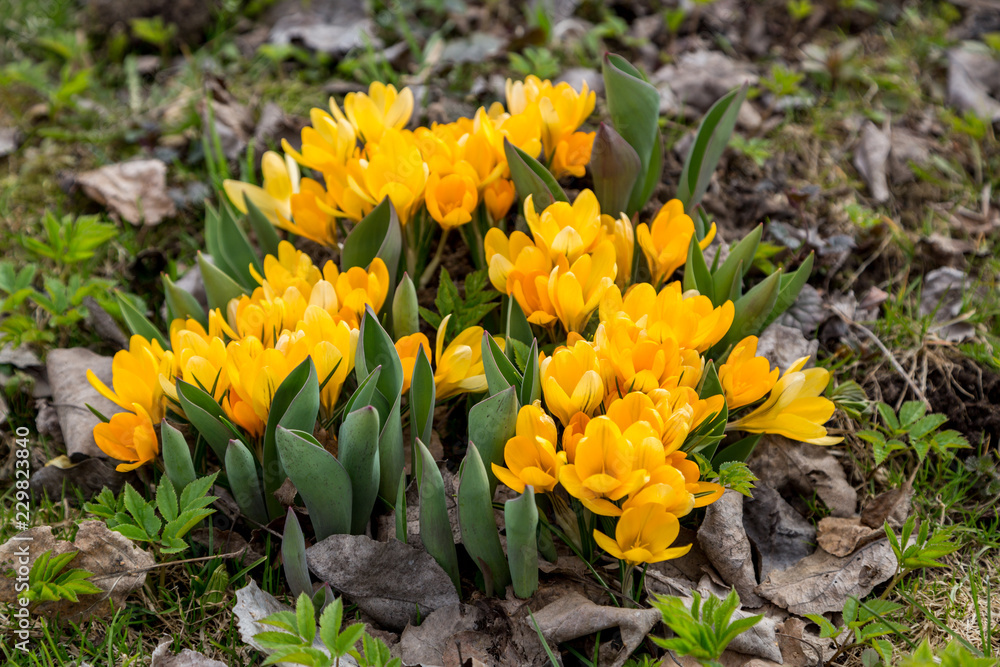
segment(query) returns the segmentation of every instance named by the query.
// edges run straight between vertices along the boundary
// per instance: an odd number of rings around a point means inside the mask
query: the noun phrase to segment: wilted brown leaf
[[[343,594],[383,627],[397,631],[438,609],[459,603],[459,599],[452,581],[437,562],[428,553],[398,541],[378,542],[362,535],[333,535],[307,549],[306,556],[310,569],[337,592]]]
[[[888,201],[890,195],[887,179],[887,165],[891,147],[891,139],[888,131],[880,129],[871,121],[867,121],[862,128],[860,139],[855,149],[854,164],[860,174],[867,184],[873,200],[877,203],[883,203]]]
[[[753,498],[745,498],[743,502],[743,528],[757,550],[759,576],[763,579],[773,570],[786,569],[813,552],[816,538],[816,529],[805,519],[774,490],[759,481],[753,491]]]
[[[743,525],[743,496],[735,491],[727,490],[720,499],[708,506],[703,523],[698,531],[698,542],[709,560],[724,580],[735,588],[739,594],[742,605],[749,608],[761,607],[763,600],[754,593],[757,583],[752,558],[751,545]]]
[[[178,653],[174,654],[171,650],[172,641],[168,640],[160,643],[154,651],[151,657],[151,667],[226,667],[225,663],[208,658],[201,653],[187,649],[183,649]]]
[[[47,367],[60,426],[69,456],[79,453],[92,457],[107,457],[97,446],[93,436],[93,428],[101,421],[85,406],[90,405],[107,417],[122,411],[120,407],[105,398],[94,389],[87,379],[86,373],[89,369],[107,385],[111,387],[112,373],[112,358],[98,355],[85,348],[52,349],[47,356]]]
[[[0,572],[31,566],[36,558],[46,551],[51,551],[53,556],[75,550],[78,554],[67,567],[83,569],[94,574],[89,581],[103,590],[104,594],[79,595],[79,602],[61,601],[40,603],[34,612],[49,617],[59,616],[63,621],[79,622],[94,616],[108,616],[121,607],[130,593],[144,585],[147,570],[156,564],[151,555],[120,534],[109,530],[103,521],[84,521],[79,524],[79,529],[73,542],[54,539],[51,526],[40,526],[18,534],[0,547]],[[0,576],[0,602],[14,604],[20,593],[15,591],[16,579]],[[19,561],[26,553],[28,564]]]
[[[144,159],[105,166],[98,169],[77,174],[76,181],[88,196],[133,225],[156,225],[166,218],[174,216],[176,212],[174,203],[167,193],[166,178],[167,165],[158,159]]]
[[[830,450],[820,446],[796,442],[780,436],[765,435],[762,439],[748,462],[751,469],[763,482],[780,493],[783,497],[791,499],[794,508],[797,499],[808,498],[815,492],[831,511],[832,516],[855,516],[857,504],[857,492],[847,481],[845,473],[838,460],[830,454]]]

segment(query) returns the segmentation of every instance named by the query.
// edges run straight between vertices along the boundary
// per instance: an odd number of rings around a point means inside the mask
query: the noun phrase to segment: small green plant
[[[743,461],[727,461],[721,464],[718,471],[714,470],[711,462],[696,452],[693,457],[698,463],[701,477],[707,480],[713,480],[725,488],[734,490],[747,497],[752,497],[751,492],[759,478],[755,475]]]
[[[912,516],[903,524],[899,537],[886,521],[885,529],[890,545],[897,560],[897,572],[890,584],[890,589],[905,575],[915,570],[930,567],[944,567],[938,559],[959,549],[960,545],[950,541],[954,530],[947,528],[939,530],[932,534],[929,533],[929,525],[927,521],[922,522],[915,536],[916,517]]]
[[[78,595],[102,593],[101,589],[88,580],[94,574],[81,568],[65,569],[78,555],[79,551],[72,551],[53,556],[51,549],[37,556],[31,568],[28,577],[28,589],[24,596],[36,603],[47,601],[62,601],[78,602]],[[12,577],[14,572],[8,572],[7,576]]]
[[[523,54],[509,53],[510,67],[521,76],[535,75],[543,79],[549,79],[557,75],[560,70],[559,60],[549,49],[542,47],[525,47]]]
[[[944,649],[935,653],[932,649],[929,642],[926,638],[911,655],[902,657],[896,667],[991,667],[996,665],[996,659],[989,657],[978,656],[956,641],[952,641]]]
[[[435,304],[437,312],[421,307],[419,311],[424,320],[437,329],[445,316],[452,315],[448,328],[453,335],[477,324],[498,305],[496,291],[491,289],[487,270],[476,271],[467,275],[464,282],[464,299],[446,269],[442,267]]]
[[[786,5],[789,15],[793,21],[798,22],[802,21],[810,17],[814,10],[813,3],[809,0],[788,0]]]
[[[0,87],[16,84],[27,86],[46,99],[53,112],[67,106],[72,106],[76,98],[88,90],[92,83],[92,68],[74,68],[70,63],[66,63],[60,68],[58,81],[53,83],[49,63],[36,63],[26,60],[20,60],[0,68]]]
[[[732,148],[752,160],[758,167],[762,167],[765,163],[767,159],[771,157],[773,151],[769,141],[760,137],[753,137],[748,139],[738,134],[733,134],[730,141],[730,144]]]
[[[91,215],[75,218],[69,214],[58,218],[47,210],[42,220],[45,233],[45,241],[25,235],[21,238],[22,245],[28,250],[57,264],[68,265],[76,264],[93,258],[99,248],[119,234],[114,224],[100,222],[99,216]]]
[[[216,512],[206,507],[219,498],[207,494],[218,473],[194,480],[183,488],[179,500],[172,483],[164,479],[156,488],[155,502],[148,502],[127,482],[122,494],[116,498],[112,492],[105,487],[94,502],[85,504],[84,510],[104,519],[110,529],[138,542],[147,542],[159,546],[162,554],[174,554],[184,551],[189,546],[183,537],[203,520]]]
[[[874,429],[859,431],[858,437],[872,445],[876,467],[898,452],[913,450],[917,454],[918,460],[922,464],[931,448],[940,455],[949,459],[954,456],[954,450],[969,448],[969,443],[960,433],[954,430],[937,431],[947,420],[947,416],[940,414],[926,414],[927,406],[919,401],[910,401],[903,404],[898,414],[888,405],[880,402],[876,404],[876,409],[882,420],[882,425],[876,424]]]
[[[316,647],[316,608],[307,594],[303,593],[297,599],[295,611],[281,611],[264,618],[260,623],[281,629],[256,634],[253,639],[266,649],[272,651],[263,664],[272,665],[280,662],[319,667],[338,667],[343,657],[350,656],[362,667],[401,667],[401,659],[392,657],[388,648],[381,640],[367,635],[364,624],[356,623],[342,629],[343,605],[341,598],[334,599],[323,611],[319,619],[319,640],[326,649]],[[362,641],[362,652],[354,648],[358,641]]]
[[[862,659],[865,665],[873,665],[881,661],[887,663],[892,659],[893,645],[883,636],[904,631],[906,627],[885,618],[903,608],[902,604],[879,599],[862,602],[855,597],[850,597],[845,601],[842,612],[844,626],[837,627],[821,614],[806,614],[807,618],[819,625],[821,638],[835,638],[841,635],[845,628],[848,630],[847,638],[838,646],[838,654],[852,648],[865,646]]]
[[[703,601],[699,593],[695,591],[689,608],[681,598],[661,597],[652,603],[662,614],[664,624],[672,630],[675,636],[669,639],[652,637],[656,644],[681,656],[690,656],[707,667],[721,667],[720,658],[727,647],[737,636],[753,627],[762,619],[763,614],[730,621],[740,602],[738,594],[733,589],[723,601],[711,594]]]
[[[776,63],[772,65],[768,76],[761,79],[760,84],[777,97],[784,97],[793,96],[799,93],[800,89],[799,85],[804,78],[804,74],[790,69],[781,64]]]
[[[169,48],[177,33],[177,25],[172,23],[165,23],[161,15],[148,18],[136,18],[131,20],[130,25],[133,35],[138,39],[148,43],[160,49],[162,55],[166,56],[169,52]]]

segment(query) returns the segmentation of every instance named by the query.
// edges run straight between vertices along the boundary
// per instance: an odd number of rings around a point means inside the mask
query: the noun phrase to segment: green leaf
[[[320,637],[322,641],[332,653],[337,643],[342,622],[343,608],[342,600],[336,597],[323,611],[320,618]]]
[[[226,472],[234,498],[242,513],[258,524],[265,526],[268,522],[268,512],[261,488],[256,465],[253,455],[243,442],[233,438],[228,444],[225,459]]]
[[[541,397],[541,384],[540,377],[539,356],[537,346],[537,340],[533,340],[529,351],[527,355],[526,363],[524,369],[524,374],[518,394],[519,401],[522,406],[526,405],[530,405]]]
[[[315,637],[316,631],[316,618],[315,609],[309,595],[304,594],[300,594],[296,602],[296,609],[295,609],[298,633],[306,645],[311,645]]]
[[[535,159],[519,148],[515,146],[505,137],[504,142],[504,149],[510,171],[511,177],[518,195],[522,203],[530,196],[533,202],[535,209],[539,212],[556,201],[567,202],[568,198],[549,170]]]
[[[606,53],[603,62],[603,72],[608,110],[615,129],[636,152],[640,160],[639,175],[629,197],[626,213],[631,216],[641,209],[650,196],[662,173],[662,141],[659,130],[659,92],[645,80],[639,71],[620,56]]]
[[[145,534],[152,537],[158,534],[162,524],[159,518],[156,517],[152,504],[147,503],[130,484],[126,483],[124,491],[125,495],[125,506],[137,526],[141,527]]]
[[[340,428],[338,443],[338,454],[339,460],[350,478],[352,493],[352,510],[351,533],[357,535],[364,534],[377,498],[380,476],[378,451],[379,429],[379,420],[378,413],[374,407],[366,406],[347,414]]]
[[[372,398],[376,391],[376,387],[382,367],[377,365],[364,379],[360,381],[357,388],[345,404],[344,411],[345,415],[363,406],[372,404]]]
[[[320,407],[319,381],[311,357],[307,357],[299,366],[292,370],[274,393],[265,429],[262,462],[264,489],[264,497],[271,517],[278,516],[284,511],[273,494],[284,483],[285,475],[276,447],[276,431],[279,426],[312,434]]]
[[[738,300],[734,305],[735,312],[733,322],[726,336],[712,350],[724,350],[750,335],[759,335],[777,300],[780,286],[781,271],[779,270],[755,286]],[[713,357],[711,350],[708,356]]]
[[[178,379],[176,383],[178,399],[187,419],[191,423],[210,446],[220,460],[224,460],[226,449],[230,439],[237,439],[242,436],[230,425],[222,408],[212,397],[202,389]]]
[[[505,335],[506,339],[519,341],[526,346],[530,346],[535,339],[532,329],[516,299],[507,297],[506,301],[505,320]]]
[[[728,143],[735,125],[739,110],[747,96],[750,84],[744,83],[741,87],[726,94],[712,106],[700,124],[693,143],[684,164],[676,196],[684,205],[685,211],[690,214],[699,203],[707,190],[716,167]]]
[[[492,396],[510,387],[519,388],[522,382],[522,378],[519,372],[507,357],[490,334],[484,331],[481,341],[481,352],[490,395]]]
[[[801,290],[810,277],[814,259],[814,252],[810,254],[793,274],[783,274],[781,278],[781,284],[778,295],[774,305],[761,330],[772,323],[794,304]]]
[[[344,467],[309,434],[279,426],[276,431],[276,441],[282,467],[297,489],[307,507],[317,540],[321,540],[333,534],[349,534],[351,530],[353,493],[350,478]]]
[[[130,301],[124,298],[122,294],[116,291],[115,296],[123,317],[130,332],[134,335],[139,335],[151,341],[156,339],[164,349],[169,349],[169,342],[165,336],[147,319],[145,315],[135,308]]]
[[[303,594],[310,595],[314,592],[306,560],[304,535],[294,510],[290,507],[287,512],[282,538],[281,549],[283,568],[290,592],[297,597]]]
[[[197,507],[202,507],[215,501],[218,497],[210,496],[208,494],[218,475],[218,471],[205,477],[199,478],[193,481],[186,486],[181,493],[180,498],[180,507],[181,511]]]
[[[538,521],[538,514],[532,486],[527,486],[523,494],[506,502],[504,508],[507,542],[507,553],[514,593],[521,598],[529,598],[538,589],[538,555],[536,537]]]
[[[469,412],[468,424],[470,445],[478,449],[485,466],[490,484],[491,497],[497,483],[491,464],[504,465],[503,451],[506,443],[515,433],[518,408],[516,389],[511,387],[478,403]]]
[[[181,513],[177,518],[167,523],[163,531],[164,544],[167,544],[167,538],[176,538],[175,547],[175,551],[185,550],[186,546],[181,540],[188,532],[209,516],[213,514],[216,510],[208,509],[191,509]]]
[[[219,214],[219,224],[218,228],[219,250],[227,266],[232,268],[228,275],[245,289],[254,289],[258,284],[251,273],[250,266],[254,268],[260,276],[264,273],[260,259],[251,245],[245,233],[239,227],[227,207],[221,207]]]
[[[173,485],[175,491],[179,491],[192,482],[196,477],[190,449],[182,434],[164,419],[161,426],[162,453],[164,465],[167,477]]]
[[[156,497],[156,504],[162,517],[168,522],[177,518],[179,512],[177,495],[172,484],[169,479],[165,480],[161,478],[161,483],[157,486]]]
[[[351,625],[344,629],[338,637],[333,649],[334,654],[338,656],[343,656],[347,654],[361,638],[365,632],[365,625],[361,623],[357,623]]]
[[[638,181],[642,166],[639,153],[609,125],[602,122],[598,127],[593,145],[589,167],[594,181],[594,191],[603,213],[616,216],[627,210],[631,193]]]
[[[266,255],[278,256],[278,251],[280,239],[274,226],[252,201],[250,198],[244,195],[244,200],[248,213],[247,212],[248,219],[256,237],[260,251]]]
[[[408,534],[406,514],[407,510],[405,497],[406,493],[406,478],[405,474],[401,474],[398,485],[396,498],[394,506],[395,516],[396,539],[405,544],[408,543]],[[416,451],[416,446],[413,450]]]
[[[912,439],[919,439],[924,437],[944,424],[948,419],[944,414],[932,414],[923,417],[918,420],[909,427],[908,435]],[[902,410],[899,415],[902,419]],[[904,425],[908,422],[903,421]]]
[[[179,287],[171,280],[167,274],[162,274],[162,281],[170,320],[178,318],[192,318],[199,322],[202,326],[207,328],[208,319],[203,307],[191,293]]]
[[[421,481],[419,489],[419,515],[421,540],[428,553],[432,555],[450,577],[457,591],[461,596],[461,590],[457,554],[451,530],[451,525],[448,517],[443,479],[433,458],[422,442],[417,440],[418,455],[422,458],[421,473]]]
[[[392,303],[392,312],[393,334],[397,341],[406,336],[418,333],[420,329],[419,318],[419,308],[415,286],[411,279],[405,271],[395,291]]]
[[[762,436],[761,434],[751,434],[718,451],[712,460],[712,465],[717,468],[727,462],[744,462],[748,460]]]
[[[220,309],[223,314],[227,312],[227,308],[230,300],[237,299],[247,293],[243,287],[229,276],[212,261],[207,260],[199,251],[197,260],[205,287],[209,310]]]
[[[715,290],[712,275],[708,268],[701,248],[695,235],[692,235],[689,245],[687,259],[685,263],[683,281],[683,287],[685,291],[694,290],[709,298],[715,306],[720,306]]]
[[[762,235],[763,225],[759,224],[758,226],[737,243],[732,246],[724,262],[712,273],[714,293],[723,303],[733,293],[737,282],[741,285],[744,276],[751,266]],[[720,303],[713,301],[717,307]],[[740,286],[740,294],[742,290]]]
[[[402,234],[397,215],[388,197],[385,197],[366,217],[356,224],[345,239],[341,253],[341,269],[346,270],[355,266],[367,269],[375,257],[381,258],[385,264],[388,272],[390,288],[395,286],[402,245]]]
[[[411,428],[411,436],[414,442],[419,439],[425,442],[430,442],[433,424],[433,418],[436,400],[433,370],[424,349],[420,345],[414,365],[409,392],[409,404]]]
[[[836,637],[839,633],[839,629],[823,616],[819,614],[805,614],[805,617],[817,624],[820,628],[821,631],[820,638],[827,638]]]
[[[501,593],[510,582],[509,570],[500,541],[492,504],[492,495],[485,467],[476,447],[470,446],[459,472],[460,481],[458,491],[458,517],[463,543],[467,551],[482,572],[486,583],[486,594],[490,596]]]
[[[894,432],[900,431],[900,424],[893,409],[885,403],[880,402],[876,404],[876,409],[889,429]]]
[[[899,411],[899,421],[902,426],[908,426],[914,423],[926,413],[927,406],[921,401],[907,401],[901,407]]]

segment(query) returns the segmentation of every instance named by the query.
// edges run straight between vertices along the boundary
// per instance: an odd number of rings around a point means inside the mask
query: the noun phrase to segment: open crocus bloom
[[[623,512],[617,523],[614,540],[596,529],[593,536],[598,545],[609,554],[632,565],[659,562],[683,556],[690,550],[691,546],[669,548],[679,534],[679,523],[677,517],[658,504],[651,503],[635,507],[631,507]]]

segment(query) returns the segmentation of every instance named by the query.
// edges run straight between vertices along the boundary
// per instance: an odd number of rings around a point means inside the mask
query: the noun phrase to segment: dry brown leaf
[[[29,569],[37,557],[48,550],[57,555],[72,551],[79,553],[66,568],[79,568],[93,573],[89,580],[106,593],[81,595],[78,602],[63,601],[42,603],[32,612],[49,617],[59,616],[63,621],[80,622],[94,616],[107,616],[123,606],[125,600],[132,591],[142,587],[146,579],[146,571],[156,564],[151,555],[120,534],[109,530],[103,521],[85,521],[80,523],[74,542],[58,540],[52,535],[52,526],[39,526],[18,534],[0,547],[0,573],[26,565]],[[15,589],[16,579],[0,576],[0,602],[14,604],[19,594]],[[26,555],[28,559],[27,565],[19,559]]]
[[[743,502],[743,528],[757,550],[759,576],[763,579],[773,570],[786,569],[813,552],[816,539],[816,529],[774,490],[759,481],[753,491],[753,498],[745,498]]]
[[[550,663],[527,614],[527,606],[521,601],[510,602],[494,599],[482,599],[470,604],[455,604],[439,609],[423,620],[419,626],[409,626],[403,631],[398,648],[403,664],[410,665],[460,667],[468,660],[473,659],[491,667],[517,665],[541,667]]]
[[[988,118],[994,121],[1000,120],[1000,102],[996,97],[1000,89],[1000,63],[981,45],[982,51],[970,44],[948,50],[948,103],[960,112],[971,111],[982,118]]]
[[[577,593],[570,593],[535,612],[534,617],[542,634],[550,644],[558,644],[614,627],[620,628],[623,647],[612,663],[612,667],[621,667],[650,631],[661,619],[661,613],[655,609],[632,609],[598,605]]]
[[[335,591],[343,594],[383,627],[397,631],[438,609],[459,603],[459,597],[451,580],[434,558],[424,551],[398,541],[378,542],[362,535],[333,535],[306,550],[308,567],[322,580],[329,583]]]
[[[208,658],[201,653],[188,649],[184,649],[179,653],[175,654],[170,651],[172,641],[167,640],[160,643],[154,651],[151,657],[151,667],[226,667],[225,663]]]
[[[777,323],[773,323],[762,332],[758,341],[757,356],[765,357],[773,367],[777,367],[783,373],[795,362],[804,357],[812,357],[818,349],[819,341],[814,339],[808,340],[800,329]]]
[[[830,454],[830,450],[820,446],[797,442],[780,436],[766,435],[761,440],[748,462],[751,469],[763,482],[780,493],[785,498],[793,499],[792,504],[796,506],[795,499],[808,498],[815,492],[831,511],[832,516],[855,516],[857,504],[857,492],[847,481],[845,473],[838,460]]]
[[[821,548],[830,554],[841,557],[850,555],[860,546],[880,537],[884,532],[880,529],[874,529],[862,524],[860,518],[824,517],[818,525],[816,541]]]
[[[909,516],[912,498],[914,493],[911,481],[906,481],[903,486],[891,489],[874,498],[866,504],[861,514],[861,523],[872,528],[881,529],[887,520],[893,527],[900,527]]]
[[[105,166],[98,169],[81,173],[76,176],[76,181],[87,195],[133,225],[158,225],[162,220],[176,215],[176,208],[167,191],[166,180],[167,164],[157,159],[145,159]]]
[[[864,598],[875,586],[892,576],[896,568],[895,557],[886,539],[881,539],[863,546],[848,557],[837,557],[820,549],[791,568],[773,572],[757,589],[757,593],[793,613],[800,615],[840,611],[848,597]]]
[[[887,179],[887,166],[891,148],[891,139],[888,131],[880,129],[871,121],[867,121],[863,126],[858,144],[855,149],[854,164],[862,178],[866,181],[873,200],[877,203],[883,203],[888,201],[890,195]]]
[[[353,49],[366,47],[366,37],[373,48],[380,50],[383,43],[375,36],[375,25],[360,3],[343,2],[332,0],[318,0],[307,4],[293,0],[275,5],[268,11],[269,19],[277,18],[270,31],[268,42],[278,45],[300,43],[313,50],[340,57]]]
[[[739,594],[742,605],[749,608],[755,608],[763,605],[763,600],[754,593],[757,583],[752,558],[751,545],[743,526],[743,496],[736,491],[727,490],[720,499],[708,506],[703,522],[698,531],[698,541],[711,564],[726,582],[734,587]]]
[[[112,358],[98,355],[85,348],[63,348],[50,351],[47,357],[47,367],[61,430],[68,455],[81,454],[92,457],[107,457],[97,446],[93,436],[93,429],[101,421],[85,406],[90,405],[107,417],[122,411],[120,407],[105,398],[94,389],[87,379],[86,373],[89,369],[107,385],[111,387],[112,373]]]

